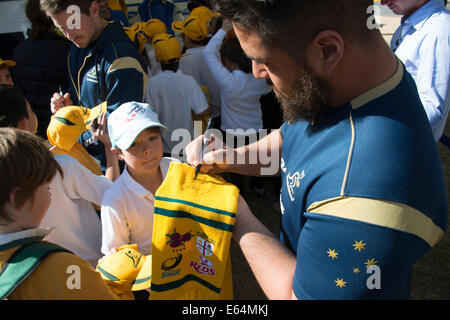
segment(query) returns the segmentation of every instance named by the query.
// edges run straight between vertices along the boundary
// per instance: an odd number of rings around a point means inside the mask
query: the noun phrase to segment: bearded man
[[[238,201],[238,212],[233,234],[263,291],[271,299],[409,299],[412,265],[443,237],[447,222],[447,203],[441,165],[432,132],[412,78],[385,42],[379,30],[368,27],[368,7],[374,4],[372,0],[337,1],[333,0],[242,0],[236,1],[216,0],[214,9],[230,19],[244,52],[252,59],[254,77],[267,79],[281,102],[285,122],[280,129],[251,145],[234,149],[223,147],[215,136],[200,159],[201,137],[187,146],[187,161],[195,166],[202,162],[201,172],[230,172],[260,176],[268,166],[267,157],[277,162],[282,181],[281,200],[282,223],[280,241],[254,216],[242,198]],[[246,159],[244,165],[232,159]],[[256,154],[258,161],[251,161]]]

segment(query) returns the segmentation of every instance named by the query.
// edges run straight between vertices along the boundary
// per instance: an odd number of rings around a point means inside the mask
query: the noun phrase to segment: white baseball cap
[[[167,127],[160,123],[157,114],[149,104],[134,102],[129,102],[121,105],[108,116],[108,129],[111,142],[113,148],[119,147],[122,150],[127,150],[142,131],[148,128],[155,127],[159,127],[167,130]]]

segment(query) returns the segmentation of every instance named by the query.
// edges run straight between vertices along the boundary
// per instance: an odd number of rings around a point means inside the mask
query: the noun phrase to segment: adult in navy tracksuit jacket
[[[68,59],[69,63],[69,92],[73,102],[77,105],[93,108],[103,101],[107,101],[109,113],[113,111],[122,103],[133,101],[143,102],[147,77],[146,65],[124,31],[120,23],[111,21],[106,27],[100,37],[85,49],[79,49],[73,45],[70,51]],[[93,140],[91,131],[86,131],[80,138],[80,142],[86,147],[89,153],[103,162],[103,157],[98,158],[103,152],[103,146]]]
[[[104,101],[107,101],[109,113],[116,109],[122,103],[133,101],[143,102],[147,78],[147,67],[144,61],[123,30],[119,22],[107,22],[100,17],[98,3],[94,0],[83,9],[83,4],[73,0],[73,4],[78,5],[82,11],[78,27],[71,11],[64,7],[70,5],[61,1],[61,7],[54,9],[50,6],[46,6],[45,2],[55,2],[53,1],[41,1],[42,7],[69,40],[73,42],[68,56],[69,80],[69,95],[65,94],[64,99],[56,92],[52,98],[51,105],[54,112],[62,106],[62,101],[66,105],[72,104],[92,108]],[[89,129],[80,136],[79,142],[84,145],[90,154],[102,161],[102,165],[105,166],[104,146],[93,138]]]

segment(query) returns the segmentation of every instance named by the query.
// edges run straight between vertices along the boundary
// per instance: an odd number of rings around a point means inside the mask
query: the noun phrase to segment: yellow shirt
[[[99,300],[134,299],[130,288],[125,292],[123,287],[119,289],[113,282],[103,280],[100,274],[91,267],[87,261],[71,253],[65,252],[55,252],[46,257],[31,275],[22,282],[7,298],[11,300],[74,300],[78,299],[83,300]],[[38,229],[34,229],[5,235],[0,235],[0,270],[2,270],[11,255],[23,244],[31,239],[42,239],[48,230]]]

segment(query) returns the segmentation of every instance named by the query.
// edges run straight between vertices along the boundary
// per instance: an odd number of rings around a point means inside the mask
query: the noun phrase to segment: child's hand
[[[107,121],[107,114],[105,113],[101,113],[97,119],[95,119],[91,125],[91,131],[96,139],[102,142],[105,146],[106,147],[110,146],[111,144],[108,132]]]

